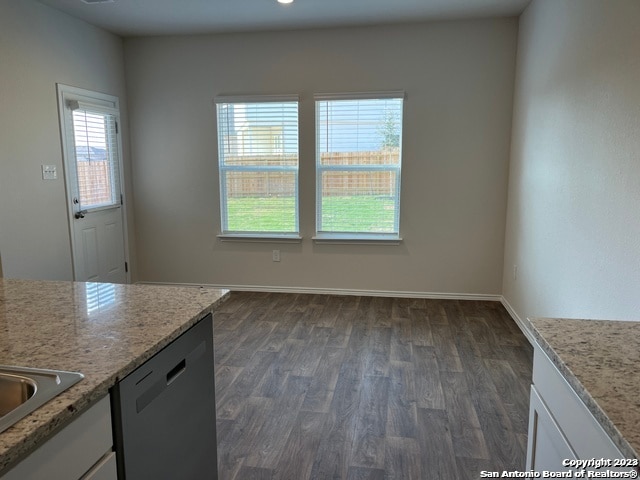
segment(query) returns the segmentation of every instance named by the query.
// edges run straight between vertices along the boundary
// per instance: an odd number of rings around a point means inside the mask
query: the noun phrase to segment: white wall
[[[540,316],[625,319],[640,320],[640,57],[640,3],[635,0],[558,0],[554,1],[534,0],[520,19],[504,272],[504,296],[521,317]],[[513,265],[518,265],[518,279],[513,281]]]
[[[71,255],[57,106],[56,87],[57,82],[120,96],[124,130],[127,128],[122,39],[31,0],[0,0],[0,139],[0,246],[3,274],[8,277],[54,279],[72,279]],[[41,164],[57,165],[58,179],[50,181],[41,180]],[[128,144],[125,134],[124,143],[126,173],[131,171],[128,162]]]
[[[227,285],[348,289],[411,292],[501,294],[509,146],[517,30],[515,18],[396,26],[245,34],[127,39],[124,44],[132,139],[139,278],[145,281],[207,283]],[[406,91],[403,159],[401,233],[405,240],[401,246],[360,246],[314,245],[314,132],[313,93],[401,89]],[[214,97],[220,94],[276,94],[300,93],[300,186],[301,228],[304,241],[298,245],[218,242],[215,238],[220,229]],[[271,262],[271,249],[282,250],[281,263]]]

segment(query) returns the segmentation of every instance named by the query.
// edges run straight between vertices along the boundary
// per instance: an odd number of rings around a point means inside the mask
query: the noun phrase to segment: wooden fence
[[[112,203],[112,189],[110,167],[108,160],[97,160],[95,161],[85,161],[77,162],[77,172],[81,205],[86,206]]]
[[[396,171],[368,171],[358,172],[324,171],[322,177],[323,196],[339,196],[352,195],[356,192],[368,195],[385,196],[395,196],[396,182]],[[226,180],[227,194],[229,198],[239,197],[270,196],[291,196],[295,194],[294,174],[286,172],[231,172],[227,173]],[[398,148],[388,150],[368,152],[330,152],[321,154],[322,165],[398,165],[400,160]],[[246,166],[255,165],[295,165],[298,158],[294,156],[268,158],[260,157],[225,157],[225,164]]]

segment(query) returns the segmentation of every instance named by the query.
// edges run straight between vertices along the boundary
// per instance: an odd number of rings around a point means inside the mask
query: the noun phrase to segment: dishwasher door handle
[[[206,344],[203,340],[188,353],[183,357],[174,367],[169,370],[161,369],[156,370],[148,374],[136,385],[138,393],[136,397],[136,412],[140,413],[152,402],[166,390],[174,382],[184,373],[187,371],[187,364],[191,365],[188,370],[191,372],[198,361],[204,361],[200,359],[206,351]],[[166,375],[161,374],[162,371],[167,371]],[[145,386],[145,380],[150,383]]]
[[[168,386],[182,374],[186,369],[186,359],[182,359],[176,366],[167,373],[166,378],[166,385]]]
[[[170,370],[166,375],[159,378],[156,375],[156,379],[152,384],[148,385],[146,389],[139,394],[136,400],[136,409],[137,413],[141,412],[152,402],[166,390],[180,375],[186,371],[186,359],[182,359],[177,365]]]

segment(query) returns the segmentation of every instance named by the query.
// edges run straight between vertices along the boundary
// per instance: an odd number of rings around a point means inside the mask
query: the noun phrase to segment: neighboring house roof
[[[79,145],[81,146],[76,146],[76,155],[77,161],[102,161],[107,160],[107,149],[103,148],[91,146],[83,146]]]

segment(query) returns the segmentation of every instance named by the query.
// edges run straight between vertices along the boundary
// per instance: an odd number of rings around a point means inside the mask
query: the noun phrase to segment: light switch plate
[[[42,165],[42,176],[43,180],[53,180],[57,179],[57,169],[56,165]]]

